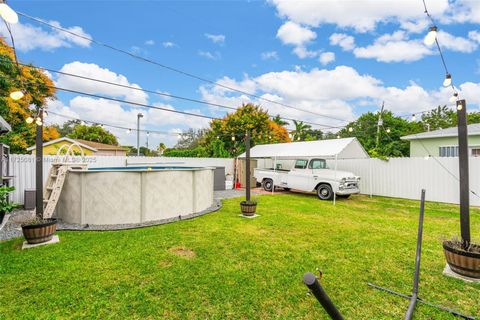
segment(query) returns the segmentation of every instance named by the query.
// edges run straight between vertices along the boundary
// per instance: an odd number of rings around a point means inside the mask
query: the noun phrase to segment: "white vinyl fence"
[[[387,161],[375,159],[338,160],[338,170],[350,171],[361,177],[360,185],[361,193],[384,196],[411,199],[419,199],[422,188],[426,189],[426,200],[433,201],[459,204],[459,178],[458,158],[437,157],[428,159],[420,158],[393,158]],[[470,189],[479,195],[470,194],[471,205],[480,207],[480,158],[471,157],[469,162],[470,174]],[[330,167],[334,168],[334,161],[328,161]]]
[[[215,167],[225,167],[225,173],[233,175],[233,159],[227,158],[185,158],[153,157],[137,157],[115,156],[87,156],[82,160],[87,163],[89,168],[110,167],[117,167],[151,165],[183,166],[200,167],[210,166]],[[12,184],[16,189],[12,194],[12,201],[23,204],[24,198],[24,189],[35,189],[35,155],[11,155],[10,160],[10,174],[14,176]],[[45,185],[51,165],[57,156],[44,156],[43,176]],[[79,163],[82,157],[76,157]]]

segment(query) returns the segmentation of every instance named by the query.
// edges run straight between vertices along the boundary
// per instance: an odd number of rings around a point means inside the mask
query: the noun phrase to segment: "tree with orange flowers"
[[[36,108],[45,106],[49,99],[55,98],[55,91],[53,88],[53,83],[46,74],[33,67],[19,65],[17,66],[13,49],[8,45],[4,39],[0,37],[0,115],[12,126],[12,131],[0,136],[0,142],[4,143],[10,146],[12,153],[25,153],[27,148],[35,144],[35,122],[32,124],[25,123],[27,118],[36,116]],[[52,140],[59,137],[58,131],[52,127],[44,127],[43,136],[44,141]],[[10,99],[10,92],[19,91],[25,92],[23,98],[16,100]]]

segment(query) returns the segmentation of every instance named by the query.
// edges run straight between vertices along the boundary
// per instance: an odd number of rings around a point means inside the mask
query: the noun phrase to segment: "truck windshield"
[[[309,168],[312,169],[325,169],[327,168],[326,163],[327,162],[323,159],[312,159],[309,164]]]

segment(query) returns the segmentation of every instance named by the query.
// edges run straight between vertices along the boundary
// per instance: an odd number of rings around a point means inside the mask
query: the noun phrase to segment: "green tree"
[[[223,148],[228,152],[229,156],[235,156],[245,151],[244,137],[248,129],[251,133],[251,146],[258,144],[285,142],[290,141],[287,130],[281,126],[269,119],[267,112],[257,105],[249,104],[244,104],[234,112],[227,115],[222,119],[211,121],[209,130],[205,133],[205,138],[202,144],[207,150],[210,155],[214,154],[214,149],[221,145],[214,141],[219,140],[223,142]],[[225,154],[222,150],[221,154]]]
[[[309,134],[314,132],[313,131],[311,127],[311,125],[306,124],[302,121],[299,121],[293,120],[293,123],[295,128],[293,132],[292,133],[293,137],[293,141],[318,140],[317,139],[313,139],[313,135]]]
[[[163,143],[159,143],[159,146],[157,147],[157,151],[159,155],[163,155],[164,152],[167,148],[165,144]]]
[[[60,136],[65,137],[72,133],[74,129],[75,126],[81,123],[81,121],[77,120],[68,120],[61,125],[55,124],[51,126],[54,127],[55,127],[58,132],[59,132]]]
[[[74,139],[81,139],[89,141],[97,142],[117,146],[118,142],[116,136],[111,133],[100,126],[90,126],[78,124],[74,126],[72,132],[67,136]]]
[[[370,112],[362,114],[356,121],[350,123],[343,129],[337,133],[342,137],[356,137],[371,157],[401,157],[409,155],[409,142],[399,138],[403,136],[424,131],[420,122],[410,122],[401,117],[396,116],[390,111],[384,111],[382,116],[383,122],[380,132],[378,149],[376,145],[377,131],[378,113],[374,113]],[[349,128],[353,130],[350,132]]]
[[[272,118],[272,121],[279,125],[280,126],[285,126],[289,124],[289,123],[281,118],[279,114],[277,115],[276,116]]]
[[[27,148],[35,144],[36,129],[35,122],[32,124],[27,124],[25,120],[29,117],[36,117],[36,107],[45,107],[47,101],[54,98],[55,92],[53,88],[53,82],[42,72],[37,69],[30,66],[16,66],[13,49],[0,36],[0,115],[12,126],[12,131],[0,136],[0,142],[7,144],[11,147],[11,153],[25,153]],[[48,141],[59,137],[58,131],[51,127],[45,126],[43,134],[44,141]],[[9,97],[10,93],[19,90],[24,90],[24,97],[18,100],[14,100]]]
[[[193,149],[197,147],[202,144],[204,137],[205,134],[207,130],[206,129],[202,129],[196,130],[191,128],[186,132],[182,133],[174,148],[179,149]]]

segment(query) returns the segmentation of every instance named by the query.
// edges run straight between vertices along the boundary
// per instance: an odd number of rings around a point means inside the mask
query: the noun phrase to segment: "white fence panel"
[[[423,158],[393,158],[386,161],[375,159],[366,159],[338,160],[338,170],[350,171],[361,177],[360,187],[363,194],[370,194],[383,196],[413,199],[419,199],[421,188],[426,189],[426,200],[451,203],[459,204],[458,158],[431,158],[427,160]],[[480,159],[472,157],[469,162],[470,168],[470,189],[477,193],[479,196],[470,194],[471,205],[480,206]],[[329,161],[329,166],[334,167],[334,161]]]
[[[233,174],[234,163],[232,158],[180,158],[158,157],[137,157],[115,156],[88,156],[83,159],[87,164],[89,168],[112,167],[125,167],[127,164],[132,165],[150,164],[155,165],[171,165],[199,167],[209,166],[224,167],[226,174]],[[12,184],[16,189],[12,194],[12,201],[23,204],[24,202],[24,189],[35,189],[35,155],[14,155],[10,156],[10,174],[14,176]],[[45,185],[52,162],[57,156],[44,156],[43,177]],[[79,163],[82,157],[75,157]]]

